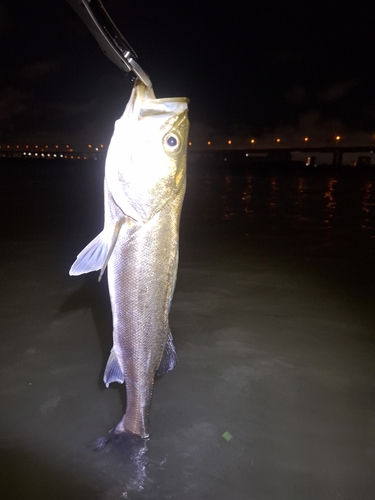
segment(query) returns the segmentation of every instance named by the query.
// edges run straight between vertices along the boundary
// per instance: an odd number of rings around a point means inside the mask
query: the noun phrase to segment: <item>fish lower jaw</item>
[[[139,437],[139,438],[147,440],[150,436],[149,433],[142,429],[143,430],[128,429],[126,425],[123,420],[121,420],[114,430],[114,434],[127,434]]]

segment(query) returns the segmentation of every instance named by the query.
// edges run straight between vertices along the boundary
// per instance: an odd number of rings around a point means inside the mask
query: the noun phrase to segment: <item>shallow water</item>
[[[0,381],[0,430],[1,492],[3,498],[148,499],[250,499],[258,500],[323,499],[365,499],[374,497],[374,408],[373,393],[375,238],[375,174],[370,171],[295,170],[190,166],[187,193],[182,216],[180,269],[171,314],[171,327],[180,360],[176,369],[156,383],[151,413],[151,438],[148,443],[111,444],[96,452],[91,446],[120,420],[125,402],[123,386],[105,389],[101,380],[111,343],[111,318],[105,280],[98,284],[94,275],[72,278],[66,274],[76,255],[101,229],[103,219],[102,164],[40,162],[27,164],[9,160],[0,164],[1,265],[2,300],[1,304]]]

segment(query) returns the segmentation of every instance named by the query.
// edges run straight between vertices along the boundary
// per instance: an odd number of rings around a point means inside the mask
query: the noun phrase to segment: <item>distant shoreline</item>
[[[334,165],[327,163],[322,163],[314,165],[308,165],[303,161],[298,161],[290,159],[261,157],[253,156],[249,157],[236,155],[233,155],[233,151],[229,152],[220,151],[218,154],[200,157],[189,153],[187,159],[188,167],[188,171],[206,170],[211,172],[215,170],[220,171],[225,170],[234,172],[239,171],[253,171],[257,173],[294,173],[303,174],[312,172],[333,173],[341,172],[346,173],[375,173],[375,164],[365,164],[353,166],[348,164]],[[41,172],[52,172],[56,170],[77,171],[89,169],[104,174],[105,155],[99,159],[63,159],[61,158],[51,159],[27,157],[0,157],[0,173],[13,173],[16,175],[30,169],[34,169]]]

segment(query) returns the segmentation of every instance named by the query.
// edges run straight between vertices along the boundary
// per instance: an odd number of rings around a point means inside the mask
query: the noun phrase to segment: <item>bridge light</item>
[[[232,143],[232,141],[230,140],[228,140],[228,145],[231,145]]]
[[[310,139],[307,137],[305,137],[304,140],[306,142]]]
[[[211,145],[211,141],[209,141],[208,140],[207,145]]]
[[[252,144],[256,143],[255,142],[255,139],[251,139],[250,142]]]
[[[337,140],[335,141],[339,141],[341,138],[338,134],[335,139]]]
[[[278,137],[276,140],[277,143],[280,143],[281,141],[280,137],[279,139]]]

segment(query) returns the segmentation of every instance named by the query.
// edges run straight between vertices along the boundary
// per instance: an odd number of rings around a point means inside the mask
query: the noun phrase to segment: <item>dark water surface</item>
[[[375,240],[375,171],[362,171],[349,170],[339,171],[319,170],[280,171],[248,170],[221,170],[217,176],[212,169],[198,175],[198,168],[194,168],[190,179],[188,195],[185,206],[185,218],[189,221],[182,231],[197,227],[194,237],[200,231],[199,237],[209,240],[217,250],[228,245],[239,252],[256,251],[276,259],[281,258],[286,265],[299,263],[308,269],[341,285],[358,287],[355,292],[372,299],[375,288],[374,272]]]
[[[95,453],[89,446],[119,421],[126,401],[123,386],[104,388],[101,379],[111,344],[111,317],[105,280],[98,285],[95,274],[71,279],[67,272],[77,253],[101,230],[103,221],[102,164],[39,162],[26,164],[14,159],[0,163],[1,264],[0,377],[0,498],[19,499],[220,499],[285,500],[312,499],[375,499],[374,460],[374,421],[375,171],[351,171],[218,168],[191,165],[181,224],[181,248],[179,276],[171,314],[171,327],[180,359],[177,368],[156,383],[151,413],[151,439],[148,443],[111,445]]]

